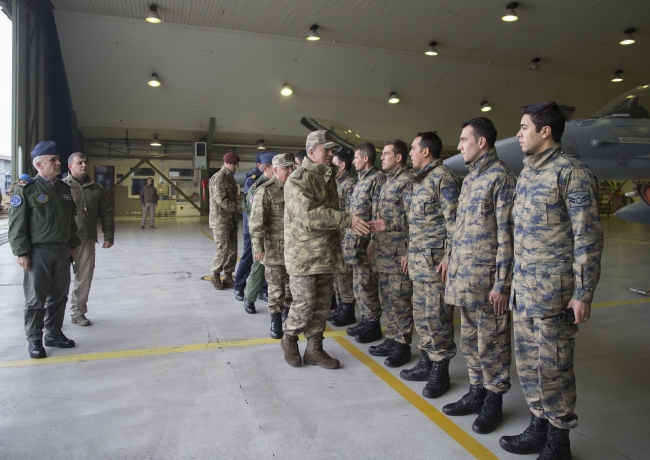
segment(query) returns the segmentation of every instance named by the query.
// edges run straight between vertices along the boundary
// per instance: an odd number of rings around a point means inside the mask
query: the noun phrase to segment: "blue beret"
[[[38,143],[34,148],[31,153],[32,159],[42,155],[58,155],[55,141],[44,141]]]
[[[265,164],[271,164],[273,159],[277,154],[278,153],[272,152],[265,152],[265,153],[261,155],[261,159],[260,163]]]
[[[29,180],[30,178],[31,177],[27,174],[22,174],[19,176],[19,180]]]

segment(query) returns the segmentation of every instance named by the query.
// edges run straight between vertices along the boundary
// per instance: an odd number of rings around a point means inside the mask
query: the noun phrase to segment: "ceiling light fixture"
[[[310,33],[308,37],[306,37],[307,40],[314,41],[320,40],[320,37],[317,31],[318,27],[318,25],[314,24],[310,27]]]
[[[531,64],[529,68],[529,70],[539,70],[540,68],[539,64],[540,60],[539,58],[534,58],[533,60],[532,58]]]
[[[391,92],[389,98],[388,102],[392,104],[395,104],[399,102],[400,100],[395,92]]]
[[[148,85],[154,87],[159,87],[161,84],[159,79],[157,73],[152,73],[151,77],[148,82]]]
[[[430,56],[434,56],[438,55],[437,48],[436,50],[437,43],[436,41],[432,41],[429,43],[429,47],[425,54]]]
[[[292,94],[292,90],[288,84],[284,84],[281,90],[281,94],[284,96],[288,96]]]
[[[257,149],[261,150],[265,150],[266,148],[265,144],[264,146],[264,141],[263,139],[259,139],[257,143]]]
[[[481,104],[481,111],[483,112],[487,112],[491,110],[492,108],[488,102],[487,101],[483,101]]]
[[[615,73],[615,77],[610,81],[615,82],[622,82],[623,80],[622,76],[621,76],[623,72],[622,70],[617,70]]]
[[[158,139],[158,135],[156,134],[154,134],[153,139],[150,144],[151,146],[158,147],[162,145],[159,141]]]
[[[150,10],[146,19],[146,21],[153,24],[157,24],[163,22],[157,12],[157,8],[155,4],[151,4],[150,6]]]
[[[624,31],[624,35],[623,40],[619,41],[621,45],[630,45],[635,43],[635,38],[631,35],[637,31],[633,28],[629,28]]]
[[[506,22],[513,22],[518,20],[518,16],[515,10],[519,6],[517,2],[512,2],[506,6],[506,12],[503,17],[502,15],[502,20]]]

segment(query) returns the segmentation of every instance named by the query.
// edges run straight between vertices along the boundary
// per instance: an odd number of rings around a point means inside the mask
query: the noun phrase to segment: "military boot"
[[[389,357],[384,360],[384,364],[389,367],[400,367],[407,363],[411,360],[411,348],[410,344],[397,343],[396,347],[393,350]]]
[[[315,335],[308,338],[308,343],[304,355],[304,364],[317,365],[326,369],[337,369],[340,365],[339,360],[331,357],[325,352],[322,346],[323,339],[323,335]]]
[[[475,420],[472,427],[473,431],[479,434],[488,434],[495,430],[498,424],[502,419],[502,402],[503,394],[497,394],[487,389],[487,394],[484,400],[483,406],[479,416]]]
[[[245,311],[250,314],[255,314],[256,312],[257,314],[256,309],[254,302],[251,301],[244,297],[244,303]]]
[[[508,452],[521,455],[535,453],[540,453],[544,448],[547,440],[549,420],[539,418],[531,413],[531,422],[524,432],[518,435],[512,436],[505,436],[501,437],[499,442],[501,447]]]
[[[367,326],[355,336],[355,340],[359,343],[367,343],[382,339],[382,333],[381,329],[380,320],[378,319],[374,321],[368,321]]]
[[[421,357],[417,364],[411,369],[405,369],[400,372],[400,377],[405,380],[412,381],[427,381],[429,378],[433,364],[429,357],[427,352],[423,350],[421,352]]]
[[[338,300],[335,294],[332,295],[332,300],[330,306],[330,310],[334,310],[338,308],[339,304]]]
[[[284,358],[286,362],[290,365],[294,367],[300,367],[302,364],[302,358],[298,346],[298,337],[286,334],[284,334],[281,341],[281,347],[284,353]]]
[[[437,398],[443,395],[450,387],[450,378],[448,370],[449,368],[449,359],[445,360],[433,362],[432,370],[427,383],[424,388],[422,394],[425,398]]]
[[[354,326],[347,328],[346,331],[347,335],[350,336],[354,337],[360,333],[363,329],[365,329],[368,324],[368,320],[364,317],[362,317],[361,321],[357,324]]]
[[[356,323],[355,308],[355,304],[353,303],[348,304],[344,303],[341,310],[339,314],[334,313],[331,322],[332,325],[338,327],[346,326],[352,324]]]
[[[234,287],[234,280],[232,276],[232,273],[225,273],[222,282],[224,288],[229,289],[233,289]]]
[[[393,339],[388,338],[381,343],[382,344],[370,346],[368,349],[369,353],[374,356],[390,356],[393,350],[397,346],[397,342]]]
[[[547,440],[541,453],[537,460],[571,460],[571,453],[569,435],[569,429],[561,429],[549,424]]]
[[[276,339],[281,339],[283,335],[282,324],[281,313],[272,313],[271,316],[271,320],[270,337]]]
[[[443,411],[446,415],[455,416],[462,416],[474,413],[479,415],[483,406],[487,390],[481,385],[470,385],[469,392],[462,397],[459,401],[447,405],[443,407]]]
[[[218,290],[223,290],[224,288],[220,276],[220,275],[221,274],[214,272],[211,278],[211,282],[214,288]]]
[[[283,308],[281,315],[282,315],[282,322],[284,323],[286,320],[288,316],[290,310],[290,306],[286,306],[286,304]]]
[[[338,300],[335,308],[331,308],[330,314],[327,319],[327,321],[331,321],[337,316],[342,313],[343,307],[343,302],[338,302]]]

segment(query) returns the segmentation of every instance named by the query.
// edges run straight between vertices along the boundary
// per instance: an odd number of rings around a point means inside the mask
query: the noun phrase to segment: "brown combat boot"
[[[308,338],[308,343],[304,355],[304,364],[317,365],[323,368],[328,369],[335,369],[340,366],[340,362],[336,359],[329,356],[323,349],[322,345],[323,339],[323,335],[316,335]]]
[[[219,273],[213,273],[212,277],[211,278],[211,282],[215,289],[218,290],[222,290],[224,289],[224,285],[222,283]]]
[[[297,342],[299,337],[286,334],[284,334],[281,341],[281,347],[284,353],[284,357],[286,362],[290,365],[294,367],[300,367],[302,364],[302,360],[298,346]]]
[[[224,288],[229,289],[233,289],[234,287],[234,280],[232,276],[232,273],[225,273],[222,282]]]

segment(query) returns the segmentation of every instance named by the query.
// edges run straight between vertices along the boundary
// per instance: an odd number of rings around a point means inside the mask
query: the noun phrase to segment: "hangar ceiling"
[[[418,130],[437,130],[447,148],[454,151],[461,121],[480,115],[480,102],[487,99],[494,108],[488,115],[495,122],[501,139],[517,133],[520,105],[550,99],[577,108],[574,118],[590,115],[613,98],[637,85],[650,83],[650,35],[639,18],[650,17],[650,1],[576,1],[540,0],[519,2],[519,20],[511,24],[500,20],[507,2],[487,0],[444,1],[416,0],[165,0],[155,2],[164,23],[153,25],[144,21],[150,8],[148,1],[74,0],[52,0],[69,86],[80,129],[86,138],[123,137],[127,128],[131,138],[149,139],[156,132],[162,139],[191,140],[205,134],[210,116],[216,117],[215,141],[251,144],[263,137],[268,145],[302,145],[307,130],[298,123],[302,116],[335,120],[359,133],[364,140],[380,141],[398,137],[409,141]],[[636,44],[623,47],[618,43],[627,27],[636,27]],[[304,39],[313,23],[319,24],[320,42],[310,42]],[[423,55],[430,40],[437,40],[438,57]],[[163,85],[157,88],[146,86],[151,72],[157,72]],[[279,92],[285,82],[293,87],[293,95],[284,98]],[[528,71],[531,59],[539,56],[541,71]],[[611,83],[614,71],[623,70],[623,83]],[[388,94],[397,91],[401,103],[387,104]]]

